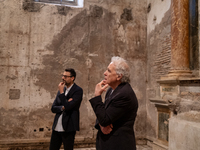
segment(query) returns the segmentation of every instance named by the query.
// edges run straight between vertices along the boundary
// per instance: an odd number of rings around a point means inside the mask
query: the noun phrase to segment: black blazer
[[[54,120],[54,122],[52,128],[54,130],[57,124],[59,116],[62,114],[62,113],[61,109],[63,105],[65,108],[64,112],[63,110],[62,124],[65,131],[66,132],[75,131],[79,131],[79,121],[80,115],[79,111],[80,105],[82,100],[83,92],[82,88],[78,86],[74,83],[74,84],[66,96],[65,95],[66,88],[64,89],[64,93],[60,94],[59,90],[53,104],[51,110],[54,113],[56,113]],[[69,102],[68,101],[71,97],[73,100]]]
[[[135,94],[130,85],[130,84],[126,83],[122,83],[115,89],[111,95],[110,94],[112,90],[110,87],[107,92],[105,98],[105,103],[102,102],[102,100],[101,96],[98,96],[91,99],[90,102],[96,115],[97,119],[96,126],[94,127],[98,129],[97,138],[96,144],[97,150],[136,150],[136,146],[135,139],[134,130],[133,128],[137,112],[138,106],[138,102]],[[111,124],[113,125],[113,129],[110,134],[106,135],[101,132],[99,125],[99,123],[103,126],[107,126]]]

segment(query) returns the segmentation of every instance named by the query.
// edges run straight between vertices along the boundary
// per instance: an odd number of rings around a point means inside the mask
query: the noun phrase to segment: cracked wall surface
[[[191,55],[190,58],[190,69],[194,76],[190,78],[189,77],[187,83],[186,81],[178,85],[179,89],[180,90],[176,92],[180,95],[162,95],[160,88],[159,81],[162,77],[167,75],[171,69],[171,15],[172,11],[171,1],[167,1],[163,0],[158,2],[157,0],[147,0],[147,6],[148,10],[147,17],[147,52],[148,50],[147,59],[147,93],[146,91],[147,121],[146,132],[147,138],[155,142],[159,135],[158,124],[159,105],[150,102],[150,98],[157,99],[161,99],[165,101],[169,101],[177,106],[175,110],[170,108],[171,116],[187,112],[194,111],[199,112],[199,96],[200,92],[199,83],[199,71],[198,67],[199,59],[198,61],[199,53],[199,40],[197,43],[196,35],[199,31],[196,25],[197,23],[199,27],[197,20],[200,18],[197,18],[197,7],[199,7],[199,2],[196,0],[190,2],[189,7],[190,21],[189,19],[190,31],[190,48],[189,50]],[[172,83],[168,85],[174,86]],[[194,77],[197,79],[195,81]],[[166,87],[168,86],[166,83]],[[199,38],[199,32],[198,35]]]
[[[164,1],[148,0],[147,3],[148,8],[147,21],[147,47],[148,51],[147,58],[147,99],[146,97],[147,103],[146,101],[147,107],[147,124],[146,131],[147,137],[153,141],[157,136],[157,121],[158,117],[156,107],[151,103],[150,103],[149,99],[157,96],[159,93],[158,94],[159,85],[156,81],[160,79],[160,77],[166,75],[170,69],[171,65],[171,1]]]
[[[112,56],[120,56],[128,60],[131,68],[131,84],[138,98],[139,104],[138,116],[135,124],[136,138],[145,138],[146,116],[146,62],[147,58],[146,43],[146,26],[147,22],[146,13],[146,0],[127,1],[97,0],[85,0],[84,8],[73,8],[62,6],[57,6],[45,4],[33,3],[29,0],[12,0],[8,1],[0,1],[1,28],[0,33],[0,82],[0,103],[1,101],[0,110],[0,141],[8,140],[13,141],[21,139],[49,139],[51,134],[51,128],[54,117],[50,110],[52,104],[58,89],[58,84],[61,80],[61,74],[66,67],[73,67],[77,73],[76,83],[83,88],[84,93],[80,111],[80,130],[77,134],[77,137],[90,138],[95,138],[96,131],[94,128],[95,116],[88,101],[93,95],[95,85],[103,79],[103,74],[107,67],[110,61]],[[4,138],[6,133],[7,139]]]

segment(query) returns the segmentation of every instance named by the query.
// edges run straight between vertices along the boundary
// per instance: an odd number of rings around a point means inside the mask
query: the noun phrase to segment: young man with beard
[[[104,73],[104,80],[97,84],[95,89],[94,98],[90,99],[90,102],[95,113],[97,118],[95,127],[98,131],[96,141],[96,150],[136,150],[136,147],[134,131],[134,124],[137,113],[138,106],[138,102],[135,94],[130,84],[129,85],[130,79],[130,71],[129,67],[127,63],[123,58],[117,57],[113,57],[107,69]],[[111,86],[107,91],[105,98],[105,103],[102,102],[101,94],[105,91],[108,86]]]
[[[82,100],[83,92],[82,88],[75,84],[74,81],[76,77],[76,73],[74,69],[70,68],[65,70],[62,76],[62,78],[63,82],[60,82],[58,86],[58,92],[56,97],[53,103],[51,110],[54,113],[56,113],[54,120],[54,122],[52,128],[52,133],[49,150],[59,150],[61,146],[62,142],[65,150],[73,150],[74,142],[76,131],[79,131],[79,111],[80,105]]]

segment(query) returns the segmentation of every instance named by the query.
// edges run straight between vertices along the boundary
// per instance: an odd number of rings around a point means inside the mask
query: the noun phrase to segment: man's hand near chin
[[[110,85],[104,83],[104,80],[102,81],[96,85],[95,90],[95,91],[94,95],[97,96],[101,95],[105,90],[106,92],[106,88]]]

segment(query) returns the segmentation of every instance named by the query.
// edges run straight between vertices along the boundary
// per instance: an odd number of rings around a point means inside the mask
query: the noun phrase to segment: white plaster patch
[[[196,112],[192,111],[190,112],[184,113],[180,115],[171,117],[169,120],[169,150],[174,150],[178,149],[183,150],[187,150],[192,149],[190,150],[195,150],[199,149],[200,145],[200,127],[199,116],[200,116],[199,112]]]
[[[122,24],[118,29],[118,37],[117,37],[119,41],[121,41],[125,43],[126,39],[125,41],[126,38],[125,37],[125,29],[124,31]]]
[[[164,17],[165,13],[170,9],[171,4],[171,0],[157,1],[159,0],[148,0],[147,2],[148,6],[151,2],[151,9],[149,13],[147,15],[147,23],[148,21],[147,32],[148,34],[153,30],[155,29],[155,26],[161,22],[163,17]],[[156,17],[156,21],[155,19]]]
[[[97,55],[99,54],[89,53],[88,56],[95,57],[99,56]]]
[[[86,58],[86,62],[85,62],[87,66],[87,68],[91,68],[92,66],[92,60],[88,58],[87,60]]]
[[[70,5],[65,5],[65,6],[77,8],[83,8],[84,4],[84,0],[77,0],[77,5],[76,6]],[[61,5],[59,4],[53,4],[49,3],[49,4],[54,5]],[[37,2],[38,2],[38,0],[34,0]],[[62,5],[63,5],[63,4],[62,3]]]

